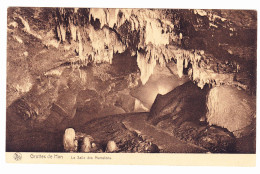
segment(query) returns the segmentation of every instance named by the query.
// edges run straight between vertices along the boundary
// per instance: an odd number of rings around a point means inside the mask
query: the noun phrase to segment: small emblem
[[[13,157],[15,157],[13,158],[17,161],[20,161],[22,158],[22,154],[18,152],[16,152]]]

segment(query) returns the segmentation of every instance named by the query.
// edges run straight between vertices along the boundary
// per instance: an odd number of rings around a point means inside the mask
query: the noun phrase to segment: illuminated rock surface
[[[235,132],[241,131],[250,125],[254,119],[256,115],[255,111],[256,111],[254,100],[243,91],[234,88],[222,86],[220,87],[216,87],[211,89],[208,96],[207,101],[208,112],[206,116],[208,121],[210,125],[215,125],[220,126],[226,128],[230,131],[235,133],[236,136],[241,136]]]

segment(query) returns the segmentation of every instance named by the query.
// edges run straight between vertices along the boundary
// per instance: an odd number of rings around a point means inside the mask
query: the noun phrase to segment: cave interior
[[[6,152],[87,152],[102,153],[106,152],[147,153],[256,153],[256,83],[257,13],[253,10],[146,9],[68,8],[17,7],[8,7],[7,24],[7,53]]]

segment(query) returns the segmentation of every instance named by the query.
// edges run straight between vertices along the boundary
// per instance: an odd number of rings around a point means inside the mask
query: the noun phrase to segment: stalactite
[[[74,26],[72,22],[70,22],[70,31],[72,40],[75,41],[77,40],[77,29],[75,25]]]
[[[188,68],[188,61],[189,63],[188,59],[184,59],[184,68]]]
[[[156,63],[164,67],[173,58],[177,64],[177,73],[180,78],[183,76],[183,69],[188,67],[189,62],[192,68],[188,72],[189,77],[196,82],[199,87],[203,88],[205,84],[218,85],[223,84],[232,84],[233,80],[233,73],[227,73],[225,74],[208,69],[209,65],[204,66],[200,63],[207,58],[203,50],[186,50],[179,47],[178,44],[183,37],[182,33],[178,34],[174,32],[174,26],[178,23],[172,23],[171,18],[167,18],[158,10],[128,9],[98,9],[94,8],[89,10],[89,19],[99,20],[100,24],[100,29],[96,29],[91,25],[87,25],[80,29],[80,27],[74,25],[71,20],[67,30],[71,32],[71,37],[73,41],[78,42],[78,49],[79,59],[86,63],[88,58],[90,55],[95,63],[107,62],[112,63],[113,55],[115,53],[121,53],[128,47],[128,43],[122,43],[117,34],[113,30],[119,28],[127,21],[130,26],[132,31],[137,30],[140,36],[137,48],[137,63],[141,73],[141,80],[144,85],[153,73],[153,68],[155,67]],[[62,27],[65,25],[61,24],[57,27],[58,36],[61,41],[65,41],[66,35],[66,28]],[[193,13],[201,14],[200,10]],[[146,53],[139,53],[141,49]],[[74,9],[74,16],[77,12]],[[175,42],[177,44],[171,44],[171,42]],[[62,15],[64,13],[61,9]]]
[[[89,14],[89,18],[90,20],[92,16],[93,17],[95,21],[97,19],[99,20],[101,25],[100,24],[101,29],[106,23],[107,25],[107,20],[106,15],[107,17],[105,10],[106,9],[95,8],[91,8]]]
[[[177,72],[179,77],[181,78],[183,75],[183,59],[179,58],[178,60],[177,58]]]
[[[113,53],[117,53],[115,52],[122,53],[125,49],[125,45],[122,44],[121,41],[119,41],[115,33],[114,33],[107,28],[103,28],[102,30],[97,31],[91,26],[88,27],[87,32],[89,36],[92,48],[94,53],[93,57],[94,61],[99,62],[107,62],[112,63]]]
[[[159,23],[159,21],[155,19],[151,20],[147,20],[147,22],[145,30],[145,44],[147,44],[152,43],[154,46],[167,45],[169,44],[169,34],[165,32],[163,32],[161,31],[165,28],[162,28],[161,23]]]
[[[117,21],[117,18],[119,10],[120,9],[108,9],[108,12],[106,16],[107,17],[106,20],[108,24],[109,27],[111,28],[115,27],[113,26],[116,25]]]
[[[63,25],[60,25],[61,41],[63,41],[63,43],[66,39],[66,30]]]
[[[83,48],[81,35],[80,31],[77,32],[78,40],[78,50],[79,58],[80,60],[84,60],[83,52]]]
[[[148,81],[148,80],[151,74],[153,74],[154,67],[156,66],[156,62],[155,59],[150,59],[149,55],[147,54],[141,53],[137,52],[137,64],[141,72],[141,78],[140,76],[143,85],[144,84]]]

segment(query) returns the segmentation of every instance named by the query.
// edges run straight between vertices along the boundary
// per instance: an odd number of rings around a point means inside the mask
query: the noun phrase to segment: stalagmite
[[[183,75],[183,59],[177,59],[177,68],[178,76],[181,78]]]
[[[233,152],[246,152],[237,148],[238,144],[246,146],[243,142],[254,141],[256,112],[255,107],[255,70],[256,57],[254,40],[256,29],[254,12],[240,11],[235,12],[215,10],[143,9],[49,8],[37,8],[9,7],[8,11],[7,30],[7,113],[8,151],[28,150],[26,143],[31,142],[34,151],[45,150],[49,151],[62,150],[66,152],[90,152],[95,153],[102,152],[166,152],[170,150],[177,152],[174,146],[179,138],[184,143],[192,144],[214,151]],[[134,123],[145,123],[138,126],[146,130],[154,130],[159,134],[154,134],[155,138],[168,132],[172,137],[173,143],[160,149],[144,136],[140,136],[121,125],[130,121]],[[246,19],[237,19],[237,14],[244,15]],[[25,138],[22,143],[20,133],[25,133]],[[76,132],[70,125],[84,132]],[[34,132],[43,128],[44,132],[37,132],[38,137]],[[64,130],[63,135],[59,135],[58,130]],[[254,149],[249,142],[247,148]],[[154,117],[151,122],[146,117]],[[185,152],[188,148],[180,148]],[[95,140],[89,134],[93,136]]]
[[[67,129],[66,129],[63,137],[63,141],[64,151],[67,152],[76,152],[77,150],[78,143],[76,139],[75,141],[75,132],[73,128],[69,128]]]
[[[79,58],[80,60],[84,60],[83,52],[83,48],[81,34],[79,30],[77,33],[79,43],[78,44],[78,52]]]
[[[81,147],[81,152],[90,152],[91,148],[91,142],[89,137],[84,137]]]
[[[118,148],[115,142],[111,140],[109,141],[108,141],[107,145],[106,152],[113,152],[117,150],[118,150]]]

